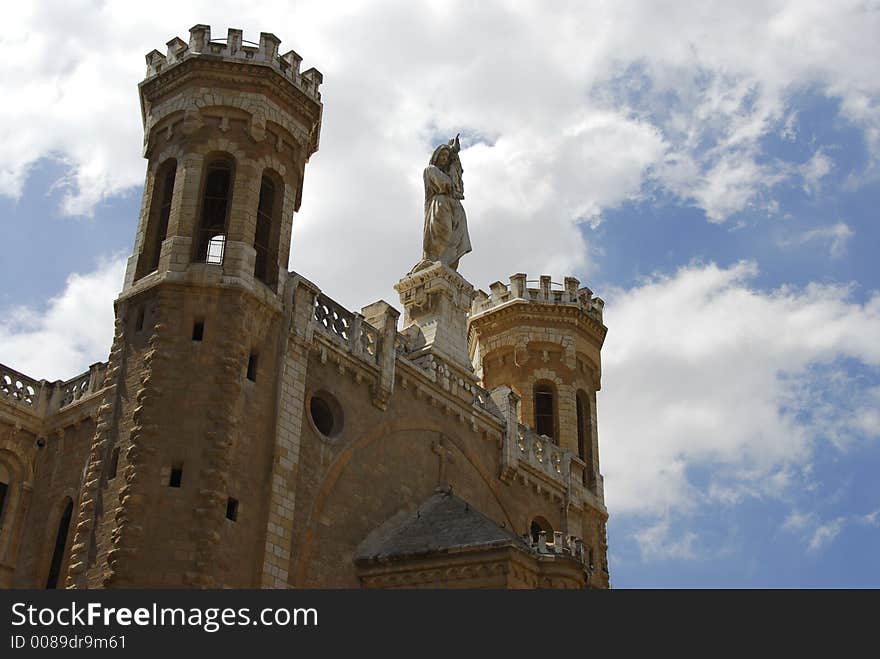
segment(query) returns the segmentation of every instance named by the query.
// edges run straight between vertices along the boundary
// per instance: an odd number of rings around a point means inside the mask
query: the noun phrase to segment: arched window
[[[9,489],[11,479],[9,471],[5,465],[0,462],[0,531],[2,531],[4,518],[5,507],[5,503]]]
[[[172,159],[163,163],[157,171],[154,183],[152,201],[150,207],[150,214],[146,229],[143,246],[137,269],[137,279],[156,270],[158,267],[162,244],[166,237],[177,167],[177,161]]]
[[[549,541],[552,542],[554,535],[553,528],[545,518],[539,516],[533,519],[530,525],[530,533],[533,543],[538,544],[539,536],[542,531],[545,533],[545,541]]]
[[[534,390],[534,399],[535,429],[538,434],[547,436],[557,443],[555,415],[555,393],[553,385],[549,383],[543,382],[535,385]]]
[[[578,390],[576,397],[577,433],[578,441],[578,456],[586,465],[583,477],[583,484],[588,487],[592,488],[594,480],[594,471],[592,449],[592,440],[590,407],[588,395],[582,390]]]
[[[275,228],[277,221],[280,217],[281,203],[277,193],[278,187],[269,174],[262,177],[259,197],[254,244],[256,255],[254,274],[255,278],[274,288],[278,268],[276,244],[277,238]]]
[[[73,501],[69,498],[60,519],[55,540],[55,544],[46,585],[46,589],[56,589],[60,578],[67,542],[68,533],[73,511]]]
[[[204,193],[197,239],[195,260],[213,264],[222,264],[226,239],[228,215],[231,204],[233,169],[232,161],[228,159],[214,159],[207,165],[205,176]]]

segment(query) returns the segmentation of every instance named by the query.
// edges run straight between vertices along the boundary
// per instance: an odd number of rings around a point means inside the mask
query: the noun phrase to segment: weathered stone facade
[[[116,324],[109,360],[68,382],[42,382],[0,366],[0,586],[92,588],[331,587],[608,587],[604,495],[599,467],[595,393],[600,387],[600,351],[605,335],[601,301],[571,277],[556,286],[545,276],[533,288],[522,274],[483,293],[442,262],[411,273],[398,282],[405,326],[398,332],[399,310],[380,300],[356,312],[344,309],[303,276],[287,272],[293,217],[299,208],[306,162],[318,147],[321,124],[320,72],[300,71],[297,53],[278,54],[279,40],[266,32],[251,46],[236,29],[219,41],[201,24],[190,30],[190,41],[171,40],[166,54],[149,53],[147,78],[140,85],[148,166],[135,245],[115,308]]]

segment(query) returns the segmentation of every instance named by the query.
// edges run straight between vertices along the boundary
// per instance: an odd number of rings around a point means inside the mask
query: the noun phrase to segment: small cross
[[[447,474],[447,468],[448,462],[454,462],[454,455],[447,445],[447,439],[441,435],[439,439],[434,441],[432,445],[432,451],[438,455],[439,460],[438,483],[437,490],[444,490],[448,489]]]

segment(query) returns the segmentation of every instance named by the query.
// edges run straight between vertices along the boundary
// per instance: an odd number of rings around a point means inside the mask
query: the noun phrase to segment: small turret
[[[598,468],[598,442],[596,429],[595,394],[600,388],[601,374],[600,352],[607,330],[602,321],[604,302],[573,277],[566,277],[561,285],[546,275],[530,282],[525,273],[511,275],[509,285],[499,282],[492,283],[489,294],[481,290],[476,292],[468,321],[470,355],[476,373],[488,390],[502,385],[510,387],[521,397],[520,421],[580,458],[584,463],[584,485],[601,497],[601,479]]]
[[[246,283],[256,280],[275,290],[287,267],[293,213],[299,209],[305,164],[318,147],[322,109],[318,88],[323,76],[315,69],[299,73],[301,58],[294,51],[278,56],[280,40],[271,33],[261,33],[259,43],[244,41],[241,30],[230,29],[225,39],[212,39],[209,25],[196,25],[191,29],[188,43],[177,37],[168,41],[166,55],[154,50],[147,55],[147,78],[139,85],[144,126],[144,156],[149,160],[140,222],[125,281],[126,290],[152,284],[171,272],[183,274],[194,264],[214,265],[203,274],[233,276]]]

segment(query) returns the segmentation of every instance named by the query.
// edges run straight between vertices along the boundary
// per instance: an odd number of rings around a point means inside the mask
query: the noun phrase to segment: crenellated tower
[[[599,466],[596,397],[601,385],[601,350],[607,331],[603,321],[604,302],[572,276],[558,284],[545,275],[536,280],[528,280],[526,273],[510,276],[509,284],[496,282],[490,286],[490,293],[476,291],[468,321],[468,343],[474,370],[487,390],[506,385],[520,398],[518,422],[533,429],[544,442],[555,444],[578,458],[572,468],[572,477],[580,481],[576,485],[584,505],[579,512],[566,508],[561,517],[567,521],[566,533],[583,537],[590,551],[598,582],[607,581],[606,545],[604,491]]]
[[[244,41],[240,30],[230,29],[225,39],[212,38],[209,26],[195,25],[188,42],[175,38],[168,42],[166,55],[155,51],[147,54],[147,77],[139,84],[147,171],[139,223],[121,294],[115,302],[116,328],[105,384],[110,392],[101,406],[77,514],[68,585],[80,587],[254,587],[260,585],[279,393],[279,353],[286,339],[285,292],[293,215],[300,207],[305,164],[318,147],[322,110],[319,88],[323,76],[314,68],[300,73],[301,58],[292,50],[280,56],[278,37],[261,32],[258,44]]]

